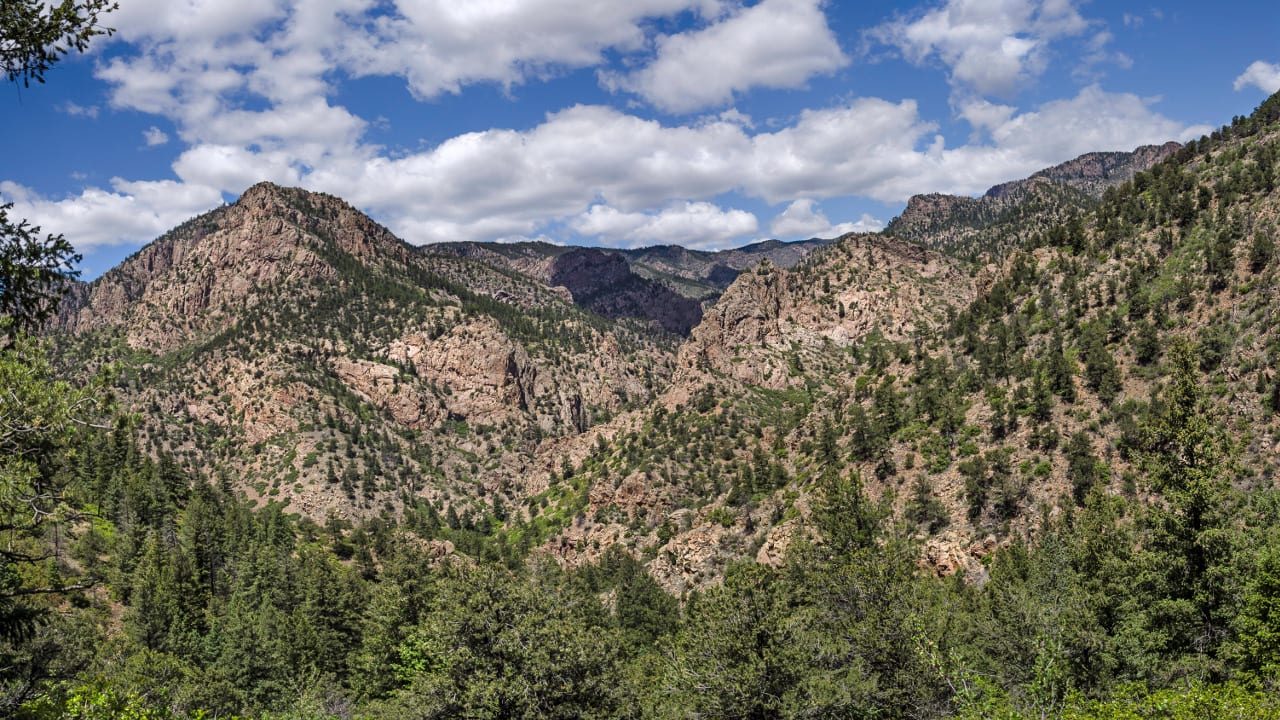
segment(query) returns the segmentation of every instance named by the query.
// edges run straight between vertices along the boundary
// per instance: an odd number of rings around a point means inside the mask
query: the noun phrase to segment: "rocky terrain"
[[[1066,185],[1082,192],[1095,200],[1100,200],[1107,189],[1117,187],[1133,179],[1136,174],[1148,170],[1183,147],[1179,143],[1169,142],[1162,145],[1148,145],[1140,147],[1131,152],[1098,152],[1086,154],[1062,164],[1037,172],[1026,180],[998,185],[988,191],[985,197],[995,197],[1009,194],[1019,185],[1024,185],[1042,178]]]
[[[93,283],[76,289],[57,324],[69,357],[94,356],[124,365],[123,394],[127,406],[141,413],[155,452],[167,452],[213,475],[234,477],[245,492],[322,520],[329,513],[356,517],[401,506],[405,493],[465,507],[489,507],[488,492],[519,493],[542,438],[575,434],[654,395],[654,385],[668,374],[673,355],[668,341],[641,328],[617,326],[582,311],[548,286],[458,258],[424,257],[336,198],[262,184],[249,189],[237,203],[187,222]]]
[[[1037,172],[1028,178],[999,184],[978,198],[937,194],[913,195],[902,214],[890,222],[885,233],[963,257],[974,258],[998,256],[1030,237],[1081,215],[1101,199],[1108,188],[1114,188],[1130,180],[1139,172],[1146,171],[1179,149],[1179,144],[1171,142],[1158,146],[1143,146],[1131,152],[1090,153],[1054,167]]]
[[[791,268],[814,251],[832,243],[832,239],[811,239],[792,242],[768,240],[736,248],[714,251],[693,250],[677,246],[655,246],[632,249],[598,248],[594,249],[570,248],[538,242],[502,243],[443,243],[424,247],[423,252],[456,255],[478,259],[549,280],[549,268],[556,258],[573,250],[579,252],[588,250],[623,257],[633,274],[670,288],[687,297],[712,302],[742,272],[765,260],[783,268]]]
[[[976,198],[918,197],[887,233],[848,235],[816,246],[767,244],[754,266],[734,270],[725,254],[687,257],[671,248],[645,251],[668,274],[655,283],[633,258],[596,249],[463,245],[436,252],[410,247],[338,198],[266,184],[173,230],[91,284],[75,287],[46,339],[0,329],[0,425],[4,545],[0,549],[0,715],[35,718],[777,717],[1010,718],[1280,717],[1280,480],[1280,93],[1253,113],[1185,146],[1086,156]],[[699,261],[727,280],[712,300],[676,294],[676,270],[703,282]]]
[[[426,253],[469,258],[513,270],[544,283],[584,309],[612,319],[634,319],[673,335],[684,336],[701,320],[702,308],[699,302],[679,294],[668,286],[635,273],[622,256],[594,248],[563,248],[537,243],[501,245],[464,244],[436,245],[424,247]]]
[[[119,397],[139,415],[150,451],[227,481],[247,497],[316,519],[426,513],[460,532],[484,533],[504,553],[544,552],[569,565],[595,561],[613,544],[625,545],[666,589],[679,592],[714,582],[735,558],[778,563],[811,509],[811,489],[821,477],[854,475],[923,541],[922,563],[940,572],[982,577],[986,555],[1099,488],[1136,494],[1137,442],[1160,388],[1160,352],[1178,337],[1195,343],[1248,463],[1269,478],[1276,425],[1265,399],[1274,385],[1271,307],[1261,299],[1273,280],[1275,127],[1249,127],[1195,144],[1092,154],[972,198],[918,195],[884,233],[708,253],[672,248],[612,251],[535,244],[456,244],[413,249],[337,198],[261,184],[233,204],[178,227],[90,285],[77,288],[60,317],[56,338],[63,355],[120,364]]]

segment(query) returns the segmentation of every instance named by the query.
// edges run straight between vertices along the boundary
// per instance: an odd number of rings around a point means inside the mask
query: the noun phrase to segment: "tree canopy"
[[[45,73],[70,51],[84,52],[94,37],[113,34],[114,30],[100,24],[100,17],[118,8],[118,4],[112,0],[66,0],[52,4],[30,0],[6,0],[0,6],[0,62],[9,81],[22,83],[24,87],[29,87],[31,82],[44,83]]]
[[[59,300],[69,282],[79,276],[79,270],[74,267],[82,258],[62,234],[41,236],[41,227],[29,225],[26,220],[10,221],[8,211],[13,204],[0,205],[0,315],[8,316],[12,321],[9,331],[31,330],[39,327],[56,311]]]

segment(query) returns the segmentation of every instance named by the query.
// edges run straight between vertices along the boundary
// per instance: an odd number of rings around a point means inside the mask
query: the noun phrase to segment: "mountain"
[[[885,233],[709,253],[670,248],[617,251],[526,244],[458,244],[412,249],[338,199],[264,184],[252,188],[235,204],[184,224],[75,295],[60,320],[65,354],[123,363],[122,398],[141,415],[149,448],[225,477],[257,501],[276,500],[311,517],[402,512],[424,503],[469,525],[503,522],[505,542],[537,547],[570,565],[594,561],[615,542],[632,549],[669,590],[684,590],[712,582],[739,556],[774,562],[783,555],[819,476],[856,473],[904,519],[919,524],[929,566],[982,576],[982,558],[1015,534],[1036,531],[1041,509],[1081,500],[1094,485],[1126,493],[1141,470],[1134,449],[1161,386],[1160,352],[1176,337],[1189,337],[1221,391],[1260,428],[1273,422],[1258,409],[1272,377],[1258,362],[1270,332],[1242,321],[1264,311],[1255,293],[1271,276],[1264,242],[1274,221],[1272,125],[1254,118],[1203,142],[1088,155],[974,199],[919,195]],[[702,307],[642,272],[704,283],[727,281],[722,296]],[[979,242],[985,265],[971,262]]]
[[[499,259],[412,249],[335,197],[261,184],[233,204],[184,224],[70,297],[46,345],[18,336],[1,349],[5,546],[0,555],[0,705],[26,717],[730,717],[1278,717],[1277,579],[1280,575],[1280,334],[1276,302],[1280,281],[1280,93],[1246,116],[1098,193],[1094,178],[1113,174],[1122,158],[1100,155],[995,192],[1009,212],[939,212],[929,218],[931,247],[891,233],[843,236],[785,268],[767,259],[738,274],[683,338],[648,320],[585,309],[637,275],[618,254],[528,246]],[[86,422],[100,392],[79,389],[102,368],[122,411],[110,431]],[[944,238],[1000,239],[977,254]]]
[[[739,274],[766,260],[778,267],[791,268],[813,252],[832,243],[830,239],[813,239],[787,242],[768,240],[739,247],[717,251],[703,251],[668,245],[614,251],[623,255],[638,274],[665,281],[692,297],[713,298],[726,289]]]
[[[227,478],[254,500],[274,500],[312,517],[369,515],[421,495],[466,515],[468,506],[489,508],[496,493],[520,494],[541,442],[583,430],[654,396],[654,384],[668,374],[675,353],[667,336],[586,313],[551,288],[520,275],[465,259],[423,255],[337,198],[263,183],[248,189],[236,203],[186,222],[75,293],[63,306],[57,327],[68,361],[89,356],[122,364],[121,396],[126,408],[141,416],[141,431],[152,452],[172,454],[185,466]]]
[[[762,257],[760,265],[736,277],[704,319],[701,305],[633,272],[622,253],[529,244],[412,248],[337,198],[264,183],[249,189],[236,203],[182,224],[94,282],[77,289],[63,306],[56,332],[65,362],[91,356],[123,367],[118,389],[124,406],[141,417],[140,436],[149,452],[230,484],[256,503],[275,502],[320,522],[330,516],[358,518],[417,507],[470,524],[521,506],[521,521],[533,523],[512,542],[541,544],[568,562],[590,561],[611,536],[639,549],[692,558],[684,566],[653,570],[670,589],[694,587],[713,579],[738,553],[734,544],[710,553],[704,543],[712,511],[719,534],[762,543],[774,524],[762,517],[750,533],[726,523],[730,496],[666,485],[735,472],[753,456],[750,448],[720,450],[724,460],[694,468],[652,458],[668,469],[661,482],[634,459],[636,438],[652,415],[714,393],[744,391],[740,412],[763,433],[755,388],[790,394],[804,376],[797,362],[817,373],[828,347],[851,348],[867,333],[897,340],[936,330],[940,318],[969,301],[974,284],[957,264],[936,253],[875,236],[849,236],[837,242],[767,243],[717,254],[658,248],[634,252],[638,263],[695,276],[737,273],[732,267]],[[686,528],[673,530],[667,513],[700,506]],[[741,420],[709,433],[742,432]],[[716,378],[737,379],[731,390],[716,386]],[[794,346],[806,349],[802,360],[788,356]],[[770,541],[776,551],[786,543],[781,534]],[[794,275],[767,258],[796,266]],[[679,349],[672,338],[691,335]]]
[[[966,260],[967,252],[930,250],[894,236],[847,236],[786,271],[765,262],[735,280],[682,345],[667,393],[613,437],[567,448],[591,488],[585,523],[568,528],[553,551],[573,564],[596,558],[589,548],[628,542],[668,589],[696,587],[744,554],[770,564],[782,559],[809,504],[805,491],[828,474],[855,474],[918,534],[925,566],[982,581],[990,553],[1097,494],[1150,499],[1150,435],[1160,419],[1178,345],[1192,351],[1213,395],[1204,401],[1229,437],[1280,437],[1273,398],[1280,383],[1262,360],[1270,341],[1268,287],[1274,283],[1275,160],[1280,132],[1266,112],[1180,150],[1169,146],[1136,153],[1139,163],[1164,158],[1096,199],[1044,176],[1005,188],[1002,198],[1037,197],[1008,213],[939,221],[939,233],[960,228],[980,234],[1009,231],[1013,249],[991,251],[983,267]],[[1240,468],[1261,468],[1253,482],[1271,477],[1268,443],[1255,438],[1238,447]],[[1087,158],[1069,165],[1088,176],[1095,162]]]
[[[1146,171],[1183,147],[1177,142],[1168,142],[1162,145],[1148,145],[1140,147],[1131,152],[1098,152],[1088,153],[1053,167],[1038,171],[1026,179],[997,185],[988,190],[984,197],[992,198],[1010,195],[1040,179],[1047,180],[1073,188],[1096,200],[1101,200],[1107,189],[1117,187],[1131,180],[1137,173]]]
[[[969,258],[998,256],[1034,234],[1063,224],[1084,213],[1101,199],[1107,189],[1117,187],[1176,152],[1182,146],[1172,142],[1157,146],[1143,146],[1132,152],[1089,153],[1057,166],[1037,172],[1028,178],[995,185],[979,198],[938,194],[915,195],[911,198],[902,214],[889,223],[885,232],[900,238]]]
[[[536,242],[506,244],[494,243],[455,243],[424,246],[425,253],[468,258],[515,271],[555,288],[563,288],[571,301],[588,310],[613,319],[630,318],[651,324],[673,335],[686,336],[701,318],[702,310],[700,303],[677,293],[668,286],[634,273],[622,256],[593,248],[571,248]]]
[[[791,268],[813,251],[830,244],[833,240],[815,239],[790,242],[767,240],[737,248],[715,251],[694,250],[672,245],[627,249],[602,248],[594,249],[565,247],[538,242],[500,243],[442,243],[424,247],[424,252],[449,254],[480,259],[549,280],[548,266],[557,258],[570,250],[606,253],[624,258],[632,273],[671,289],[684,296],[700,300],[714,300],[739,274],[766,259],[778,267]]]

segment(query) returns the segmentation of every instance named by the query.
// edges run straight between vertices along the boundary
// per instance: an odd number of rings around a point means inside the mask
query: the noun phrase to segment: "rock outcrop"
[[[261,183],[248,189],[238,202],[195,218],[151,243],[117,267],[73,294],[60,312],[57,329],[73,332],[122,327],[129,345],[161,354],[217,333],[253,313],[253,308],[268,296],[291,289],[306,295],[315,284],[336,280],[337,273],[323,245],[371,263],[404,259],[409,250],[382,227],[337,198]],[[323,236],[325,243],[313,242]]]
[[[788,272],[766,261],[738,278],[710,311],[679,352],[677,378],[709,373],[730,377],[752,385],[780,389],[804,382],[802,368],[806,356],[821,354],[825,346],[848,347],[874,332],[889,340],[907,341],[935,330],[945,316],[945,307],[962,307],[976,295],[975,282],[958,263],[937,252],[882,236],[848,235],[826,250],[815,263]]]
[[[666,376],[672,357],[667,336],[612,324],[576,308],[567,290],[482,263],[421,253],[337,198],[263,183],[250,188],[236,203],[192,220],[160,238],[93,283],[77,287],[65,305],[54,334],[147,380],[125,382],[120,389],[124,405],[145,415],[153,452],[167,452],[203,472],[224,474],[255,501],[274,500],[322,521],[330,512],[353,518],[397,507],[407,495],[418,495],[467,515],[480,514],[498,491],[513,505],[522,500],[525,486],[546,482],[530,475],[543,444],[585,431],[653,395],[655,381]],[[616,257],[595,252],[560,264],[560,278],[581,293],[607,296],[617,278],[649,286]],[[664,306],[660,297],[653,304],[677,319],[680,303]]]
[[[991,188],[980,198],[932,193],[913,196],[900,216],[889,222],[886,233],[927,247],[974,258],[995,254],[1080,213],[1098,201],[1106,190],[1124,183],[1176,152],[1181,146],[1173,142],[1158,146],[1143,146],[1132,152],[1089,153],[1057,166],[1040,171],[1025,179],[1002,183]]]

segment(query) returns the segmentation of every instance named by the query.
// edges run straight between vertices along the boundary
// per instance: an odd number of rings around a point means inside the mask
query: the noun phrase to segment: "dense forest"
[[[53,379],[36,342],[18,337],[3,351],[5,458],[2,672],[4,713],[22,718],[349,717],[1262,717],[1280,713],[1274,685],[1280,666],[1280,498],[1273,488],[1239,492],[1227,480],[1233,445],[1206,413],[1199,366],[1190,346],[1170,349],[1168,385],[1143,432],[1145,481],[1163,500],[1146,503],[1092,489],[1079,507],[1046,524],[1036,536],[1000,549],[989,558],[990,579],[979,585],[922,571],[914,532],[866,494],[857,474],[821,473],[810,541],[796,543],[780,569],[746,562],[728,569],[722,584],[679,600],[663,592],[627,552],[607,552],[599,563],[568,572],[532,557],[521,565],[432,554],[433,540],[472,537],[482,546],[488,528],[465,528],[426,509],[353,527],[293,519],[271,504],[257,510],[209,478],[185,476],[169,459],[140,454],[125,416],[110,430],[80,425],[81,417],[111,417],[100,389],[77,391]]]

